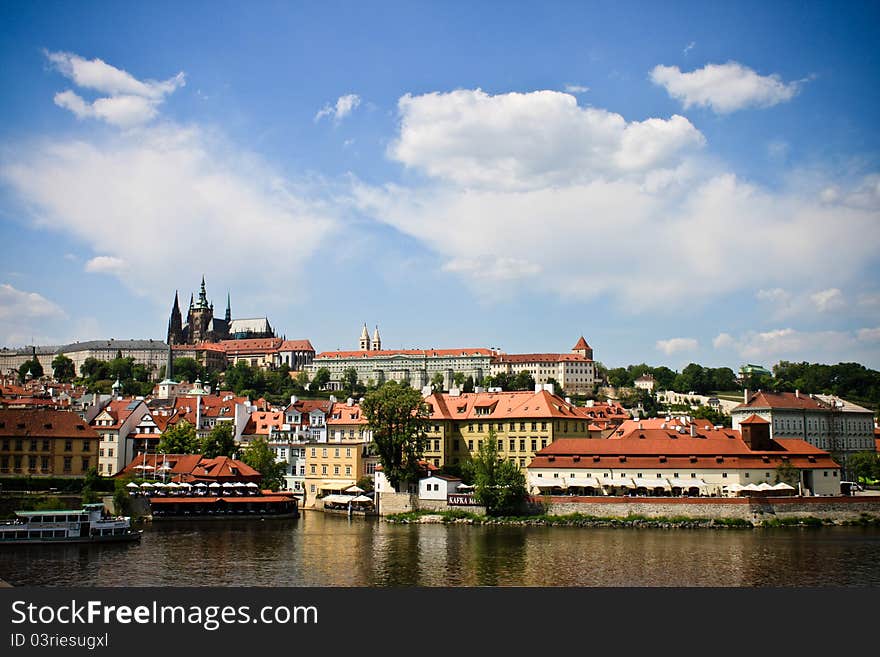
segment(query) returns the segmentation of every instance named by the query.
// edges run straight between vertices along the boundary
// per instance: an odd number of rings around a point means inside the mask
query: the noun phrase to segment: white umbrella
[[[165,485],[169,488],[177,489],[181,486],[177,483],[172,481]]]
[[[222,488],[234,488],[235,486],[236,485],[230,482],[225,482],[222,484]]]
[[[763,491],[774,490],[773,486],[772,486],[765,482],[762,482],[757,486],[758,490]]]
[[[780,482],[778,483],[772,487],[775,490],[794,490],[796,489],[792,486],[784,482]]]
[[[370,498],[364,495],[359,495],[355,497],[354,497],[349,501],[353,502],[372,502],[374,501]]]
[[[365,492],[364,489],[361,488],[355,485],[346,488],[344,492],[349,493],[354,493],[359,494]]]
[[[178,484],[179,487],[187,489],[192,488],[192,485],[186,482],[183,482]]]
[[[246,484],[242,482],[236,482],[232,485],[236,488],[245,488],[246,486]]]
[[[207,486],[210,489],[217,488],[221,488],[221,485],[217,482],[213,482]]]
[[[167,485],[165,483],[161,482],[156,482],[155,484],[154,482],[154,487],[159,488],[165,488]]]
[[[131,488],[129,489],[135,488],[139,488],[138,484],[137,484],[133,482],[129,482],[126,486],[126,488]]]
[[[730,484],[732,485],[727,485],[723,487],[725,489],[731,492],[738,492],[744,489],[744,486],[743,486],[739,484]]]
[[[762,490],[757,485],[750,483],[742,488],[742,490],[749,491],[758,491]]]
[[[196,488],[204,488],[208,487],[205,483],[201,482],[197,482],[194,486]]]
[[[140,464],[142,465],[137,465],[136,464],[135,469],[144,470],[152,470],[156,469],[153,466]]]
[[[474,486],[462,483],[457,486],[458,491],[459,490],[471,490],[475,487]]]
[[[246,487],[251,488],[258,488],[258,486],[256,483],[252,482],[248,482],[246,485]]]
[[[152,484],[148,482],[145,482],[140,485],[140,488],[145,489],[149,488],[153,488],[156,487]]]

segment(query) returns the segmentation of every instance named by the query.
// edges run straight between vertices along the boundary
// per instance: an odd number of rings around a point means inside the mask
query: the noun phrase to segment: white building
[[[420,499],[446,501],[447,495],[456,493],[458,487],[462,482],[461,478],[435,473],[431,473],[427,477],[420,479],[418,484],[419,490],[418,494]]]
[[[111,476],[122,470],[133,458],[134,441],[129,439],[134,433],[148,409],[143,399],[117,399],[109,402],[97,416],[89,424],[99,436],[98,465],[98,474],[102,476]]]
[[[546,384],[552,377],[568,394],[585,394],[591,392],[597,381],[592,349],[582,335],[570,353],[498,354],[492,359],[490,373],[494,376],[501,373],[514,376],[523,372],[529,372],[537,384]]]

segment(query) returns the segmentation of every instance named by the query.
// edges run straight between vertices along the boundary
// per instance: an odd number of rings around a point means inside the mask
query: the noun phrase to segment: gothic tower
[[[178,293],[176,292],[168,326],[168,333],[166,342],[170,345],[173,344],[180,344],[184,342],[182,326],[182,318],[179,306]]]
[[[372,340],[372,350],[377,351],[381,351],[381,340],[378,329],[376,325]]]
[[[213,317],[213,309],[207,300],[205,282],[203,275],[198,300],[195,305],[191,308],[189,315],[189,344],[195,344],[207,340],[209,331]]]
[[[360,338],[360,351],[371,351],[371,346],[370,339],[368,331],[366,324],[364,324]]]

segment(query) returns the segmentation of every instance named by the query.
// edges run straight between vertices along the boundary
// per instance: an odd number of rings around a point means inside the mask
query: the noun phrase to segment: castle
[[[267,318],[232,319],[230,298],[227,294],[227,306],[224,319],[214,318],[214,304],[208,302],[204,277],[203,275],[198,300],[191,296],[186,322],[184,323],[180,309],[178,295],[176,291],[168,324],[167,343],[173,345],[192,345],[204,342],[213,343],[231,339],[274,338],[275,334]]]

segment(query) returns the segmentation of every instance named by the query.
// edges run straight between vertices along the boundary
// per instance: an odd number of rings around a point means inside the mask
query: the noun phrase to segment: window
[[[63,472],[68,473],[72,472],[72,457],[64,457],[63,468]],[[19,456],[15,458],[20,458]]]
[[[524,457],[520,457],[519,461],[519,465],[522,467],[525,467],[526,463],[526,459]]]
[[[519,451],[521,452],[525,452],[526,450],[526,440],[524,439],[520,439],[519,442]]]
[[[744,476],[746,477],[744,478],[750,478],[750,473],[748,472],[746,472]]]
[[[522,422],[521,424],[520,422],[520,431],[525,431],[526,429],[526,423]]]
[[[314,484],[310,485],[310,492],[313,493],[315,492],[315,488],[316,488]]]
[[[727,473],[725,472],[722,473],[722,478],[727,478]]]
[[[50,443],[49,439],[43,439],[42,442],[42,451],[50,451]]]
[[[316,457],[316,448],[311,448],[311,457],[314,458]]]
[[[10,442],[9,439],[3,439],[2,444],[2,450],[5,451],[9,451]]]
[[[537,439],[533,438],[531,440],[531,451],[537,451]]]
[[[440,451],[440,441],[439,439],[435,439],[433,442],[434,447],[434,451]]]
[[[82,457],[82,471],[84,472],[88,470],[90,466],[90,457]]]
[[[15,450],[18,451],[22,451],[23,449],[23,440],[21,439],[16,439],[15,442]],[[69,440],[68,443],[70,442]]]
[[[49,470],[49,458],[45,456],[41,456],[41,470],[45,472]]]
[[[500,451],[498,452],[503,451],[503,440],[501,439],[497,439],[497,450]]]
[[[312,474],[316,474],[316,465],[312,464],[310,467],[310,473]]]
[[[351,475],[351,466],[346,466],[345,469],[345,473],[347,476]]]
[[[471,451],[473,451],[474,446],[473,445],[473,440],[468,440],[468,449]]]
[[[102,448],[100,449],[99,450],[99,457],[104,457],[104,449]]]
[[[473,432],[474,429],[473,424],[469,423],[468,426],[468,430],[469,432]]]
[[[542,439],[541,442],[541,447],[542,449],[546,447],[547,445],[547,441],[546,439]]]
[[[106,451],[108,451],[108,457],[113,457],[114,455],[114,449],[112,448],[110,448]]]
[[[515,439],[510,439],[509,442],[509,451],[515,451],[516,447],[516,443]]]
[[[334,452],[334,456],[335,458],[339,458],[340,456],[340,450],[339,448],[335,448]]]
[[[826,477],[828,476],[828,471],[823,471],[823,476]]]
[[[532,422],[531,425],[531,429],[532,431],[536,431],[537,429],[537,424],[536,422]]]
[[[547,423],[546,422],[542,422],[541,425],[541,429],[542,431],[546,431],[547,427]]]
[[[334,465],[334,469],[333,474],[335,475],[339,475],[340,470],[340,466],[336,465]]]
[[[30,451],[36,451],[37,449],[37,440],[35,439],[31,439],[30,444]]]
[[[321,468],[322,472],[322,475],[326,475],[327,473],[327,466],[326,464],[322,464]]]
[[[37,457],[34,455],[29,455],[28,458],[28,469],[32,471],[36,470],[37,462]],[[826,475],[827,477],[827,473],[826,471]]]
[[[72,440],[65,440],[64,449],[64,451],[72,451]]]
[[[325,458],[327,457],[327,448],[322,448],[322,457]]]

